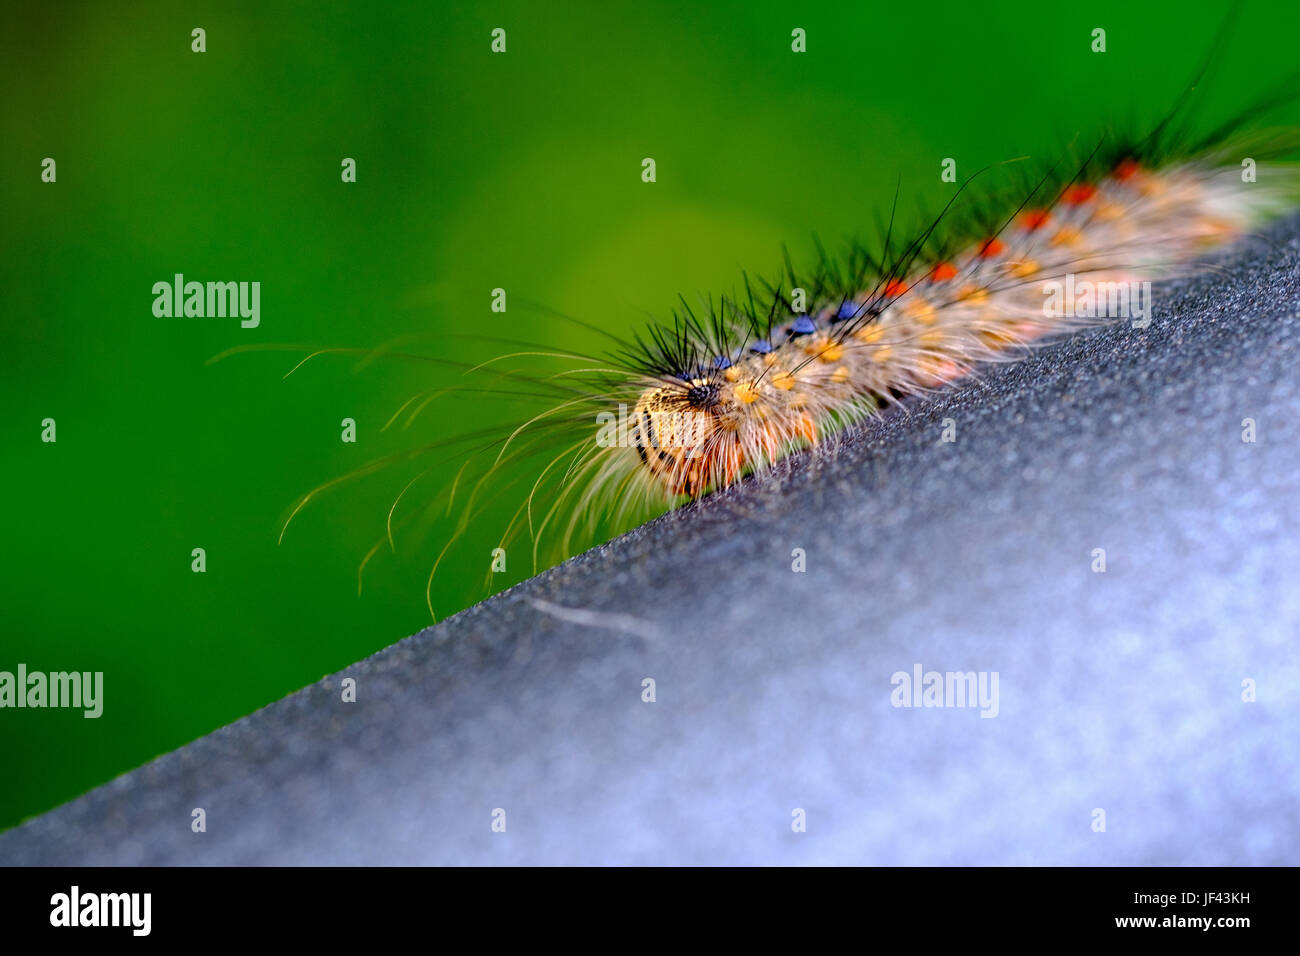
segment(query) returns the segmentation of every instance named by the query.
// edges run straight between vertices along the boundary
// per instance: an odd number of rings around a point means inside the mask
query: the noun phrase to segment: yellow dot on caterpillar
[[[781,390],[788,391],[792,389],[796,382],[795,376],[788,371],[782,371],[773,376],[771,380],[774,387]]]
[[[835,384],[843,384],[848,381],[850,375],[849,370],[846,366],[841,365],[834,369],[831,375],[831,381]]]
[[[1075,247],[1083,244],[1083,236],[1079,229],[1069,226],[1065,226],[1058,230],[1053,236],[1051,240],[1051,245],[1056,246],[1062,246]]]
[[[756,401],[758,397],[758,387],[752,382],[740,382],[735,389],[735,397],[741,402],[745,404],[750,404]]]
[[[988,301],[988,294],[987,290],[974,284],[970,284],[962,288],[958,294],[959,299],[969,304],[979,305]]]
[[[892,356],[892,346],[888,345],[880,345],[872,353],[872,360],[878,363],[882,363],[889,360]]]
[[[778,361],[777,356],[773,353],[768,353],[763,358],[764,365],[770,368],[774,366]]]
[[[982,329],[978,333],[981,340],[989,347],[995,349],[1002,349],[1009,345],[1015,340],[1013,335],[1007,332],[993,329]]]
[[[1157,176],[1146,176],[1138,184],[1138,192],[1145,197],[1158,197],[1162,195],[1166,192],[1166,184],[1164,180]]]
[[[832,363],[840,360],[843,355],[843,346],[838,343],[829,343],[817,353],[818,359],[825,363]]]
[[[885,330],[882,324],[874,323],[857,330],[854,334],[855,338],[865,343],[874,343],[878,341],[883,337]]]
[[[1039,269],[1038,263],[1035,260],[1029,259],[1016,262],[1011,266],[1009,271],[1012,276],[1018,278],[1027,278],[1034,275]]]
[[[729,367],[724,371],[723,376],[725,381],[732,383],[736,382],[739,379],[740,373],[739,369],[733,365]]]
[[[1220,239],[1232,236],[1236,233],[1237,229],[1230,221],[1211,217],[1201,220],[1201,230],[1213,239]]]
[[[903,308],[903,312],[922,324],[930,324],[936,319],[935,307],[925,300],[918,297],[907,303]]]

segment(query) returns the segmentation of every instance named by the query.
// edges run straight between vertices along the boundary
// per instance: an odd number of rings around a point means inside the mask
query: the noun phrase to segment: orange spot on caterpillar
[[[1081,231],[1074,227],[1067,226],[1060,229],[1054,234],[1051,240],[1051,245],[1058,246],[1076,247],[1083,244],[1083,235]]]
[[[906,305],[903,311],[919,323],[924,324],[931,324],[936,319],[936,311],[933,305],[923,299],[917,298]]]
[[[986,259],[995,257],[1001,254],[1005,249],[1005,244],[995,237],[990,237],[981,243],[978,250],[978,255],[982,258]]]
[[[838,385],[847,382],[850,376],[849,370],[847,366],[841,365],[834,369],[831,375],[831,382]]]
[[[817,431],[816,424],[810,416],[806,415],[801,415],[797,424],[797,431],[810,442],[815,444],[817,440]]]
[[[954,278],[957,274],[957,270],[954,265],[945,261],[935,265],[931,271],[930,275],[933,281],[945,281]]]
[[[877,323],[863,327],[854,333],[854,337],[865,343],[874,343],[880,340],[884,334],[884,327]]]
[[[778,389],[785,391],[791,390],[794,386],[796,382],[794,375],[787,371],[782,371],[773,376],[771,380],[773,386]]]
[[[819,335],[813,338],[808,339],[803,348],[805,354],[816,357],[824,361],[828,362],[837,360],[842,351],[841,345],[837,342],[824,335]]]
[[[1050,220],[1050,214],[1048,210],[1044,209],[1030,209],[1024,211],[1020,217],[1020,221],[1023,227],[1028,231],[1035,231],[1045,225]]]
[[[826,363],[830,363],[838,361],[843,356],[843,347],[841,344],[832,342],[823,347],[817,354],[819,360]]]
[[[906,292],[908,287],[900,280],[895,278],[888,281],[886,285],[884,294],[888,297],[896,297],[901,295]]]
[[[1094,214],[1095,218],[1100,221],[1114,221],[1123,217],[1125,213],[1124,207],[1116,203],[1107,202],[1099,206]]]
[[[1237,228],[1228,220],[1216,218],[1207,218],[1202,220],[1200,224],[1203,231],[1211,238],[1215,240],[1221,240],[1237,234]]]
[[[758,387],[752,382],[742,382],[735,387],[735,397],[741,402],[745,404],[751,404],[757,400],[758,396]]]
[[[965,372],[963,368],[955,362],[946,359],[941,365],[939,375],[941,381],[945,382],[954,380],[961,377]]]
[[[973,305],[984,304],[988,299],[988,294],[987,290],[979,286],[973,284],[969,284],[961,289],[958,294],[958,298],[963,301]]]
[[[1062,203],[1072,206],[1079,206],[1092,200],[1097,195],[1097,187],[1092,184],[1075,184],[1065,190],[1061,198]]]
[[[1145,197],[1154,197],[1162,195],[1167,191],[1167,185],[1165,180],[1156,176],[1144,176],[1139,180],[1137,188],[1140,194]]]
[[[1026,278],[1031,276],[1038,272],[1039,266],[1035,260],[1027,259],[1012,264],[1009,271],[1011,275],[1017,278]]]
[[[740,373],[739,369],[736,366],[732,365],[725,370],[723,374],[724,380],[728,382],[733,383],[739,379]]]

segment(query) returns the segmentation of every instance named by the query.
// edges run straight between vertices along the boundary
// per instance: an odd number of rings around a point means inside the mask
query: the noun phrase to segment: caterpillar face
[[[722,419],[721,391],[716,383],[704,378],[697,378],[682,382],[681,386],[657,386],[646,389],[636,401],[631,426],[631,435],[643,465],[670,494],[696,496],[702,494],[713,481],[719,444],[718,435]]]

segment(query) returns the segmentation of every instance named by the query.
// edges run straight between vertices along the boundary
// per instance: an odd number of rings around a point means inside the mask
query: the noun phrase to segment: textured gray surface
[[[843,443],[633,532],[139,769],[0,837],[0,861],[8,863],[930,863],[1169,864],[1300,863],[1300,670],[1294,645],[1300,622],[1300,390],[1300,218],[1231,253],[1231,273],[1157,289],[1155,322],[1144,332],[1120,326],[1080,335],[856,432]],[[972,709],[891,707],[892,673],[924,669],[999,672],[1000,712],[991,720]],[[358,703],[339,702],[340,677],[358,679]],[[207,810],[208,833],[190,832],[190,809]],[[806,549],[807,573],[791,572],[791,549]],[[957,422],[957,442],[939,442],[944,417]],[[791,832],[792,809],[807,811],[807,833]],[[1258,442],[1242,442],[1242,419],[1257,421]],[[1107,572],[1092,573],[1092,550],[1106,550]],[[657,701],[642,702],[642,678],[656,680]],[[505,834],[489,828],[496,807],[507,810]],[[1092,832],[1093,808],[1106,810],[1106,833]],[[1258,702],[1241,701],[1245,678],[1257,682]]]

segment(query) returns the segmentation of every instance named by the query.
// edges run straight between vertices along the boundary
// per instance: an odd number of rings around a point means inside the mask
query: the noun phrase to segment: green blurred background
[[[1150,121],[1178,95],[1216,36],[1226,5],[1158,2],[1050,6],[1039,3],[588,3],[433,3],[5,4],[1,52],[0,178],[4,488],[0,669],[104,671],[105,713],[96,721],[62,710],[0,710],[0,828],[53,806],[426,626],[425,575],[440,545],[435,536],[377,558],[358,597],[355,571],[409,472],[351,485],[307,508],[278,547],[278,523],[303,491],[381,454],[518,417],[522,409],[484,400],[431,409],[406,433],[379,429],[411,394],[458,379],[444,366],[327,357],[282,380],[295,356],[262,352],[204,364],[230,346],[277,342],[372,347],[411,333],[448,359],[478,362],[502,349],[455,335],[470,332],[591,350],[596,338],[516,302],[536,301],[617,331],[671,308],[676,294],[731,288],[741,270],[771,271],[785,241],[800,257],[815,231],[831,245],[868,229],[902,174],[904,195],[943,202],[939,160],[955,156],[960,174],[1019,153],[1046,159],[1075,133],[1092,136],[1111,120]],[[1208,126],[1281,77],[1294,64],[1295,0],[1246,5],[1206,90],[1201,115]],[[261,328],[243,330],[235,319],[154,318],[151,286],[178,271],[192,279],[261,281]],[[481,557],[447,564],[434,584],[434,608],[445,615],[483,598],[488,542]],[[489,312],[489,291],[501,285],[512,297],[506,315]],[[443,462],[416,496],[444,487],[455,467]],[[508,53],[489,52],[492,28],[507,29]],[[340,182],[342,157],[357,159],[357,183]],[[342,418],[358,421],[358,443],[340,442]],[[1107,53],[1090,52],[1090,30],[1107,29]],[[792,28],[807,30],[807,54],[790,52]],[[42,158],[57,159],[57,183],[40,182]],[[57,419],[58,443],[40,442],[43,418]],[[206,29],[207,53],[190,52],[192,28]],[[641,159],[656,159],[658,182],[641,182]],[[191,573],[192,548],[206,549],[207,573]],[[498,587],[531,573],[518,559]],[[518,499],[503,502],[488,524],[507,520]]]

